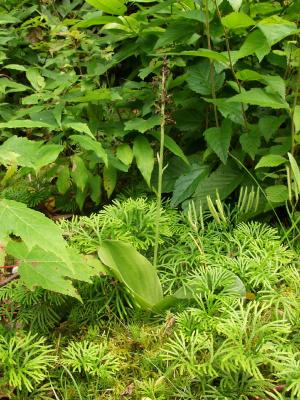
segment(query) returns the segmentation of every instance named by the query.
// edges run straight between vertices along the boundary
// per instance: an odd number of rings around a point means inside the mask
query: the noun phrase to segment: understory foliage
[[[171,195],[173,206],[181,205],[186,209],[191,200],[206,207],[206,195],[214,197],[217,189],[222,200],[235,193],[239,186],[259,188],[265,192],[257,213],[281,206],[288,200],[297,205],[300,188],[299,172],[297,168],[300,125],[299,86],[300,82],[299,24],[300,0],[268,1],[244,0],[153,0],[112,0],[108,6],[104,0],[27,0],[21,1],[11,0],[0,3],[0,92],[2,103],[0,109],[1,143],[0,147],[1,179],[1,196],[43,208],[52,213],[56,211],[69,212],[92,209],[129,185],[135,187],[142,176],[150,192],[156,185],[157,152],[160,138],[162,78],[161,73],[164,61],[169,65],[164,98],[166,166],[162,191]]]
[[[119,399],[126,395],[133,399],[233,399],[296,399],[300,397],[299,374],[300,278],[299,257],[294,250],[285,246],[277,230],[263,223],[239,221],[239,208],[223,211],[224,220],[217,219],[210,211],[203,212],[201,217],[176,212],[165,202],[162,214],[162,231],[158,264],[158,273],[165,296],[174,295],[181,288],[192,294],[172,303],[166,311],[152,312],[140,308],[133,293],[121,281],[103,273],[90,284],[79,282],[76,286],[83,302],[43,289],[29,290],[18,280],[0,289],[2,322],[0,350],[1,390],[13,399],[46,399],[55,397],[61,399]],[[138,249],[145,255],[151,254],[153,225],[153,202],[144,198],[118,200],[97,214],[59,223],[70,245],[90,255],[96,251],[100,241],[112,234]]]

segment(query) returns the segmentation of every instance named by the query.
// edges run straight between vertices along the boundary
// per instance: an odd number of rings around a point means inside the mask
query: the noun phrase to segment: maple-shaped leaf
[[[8,254],[18,259],[19,265],[19,271],[21,280],[28,288],[32,290],[36,287],[40,287],[44,289],[53,291],[79,299],[81,298],[73,285],[73,280],[78,280],[91,283],[91,276],[99,275],[105,271],[103,265],[99,260],[92,258],[87,258],[81,255],[71,248],[66,248],[72,262],[71,266],[61,260],[59,253],[47,252],[38,246],[28,249],[24,243],[10,240],[6,249]]]

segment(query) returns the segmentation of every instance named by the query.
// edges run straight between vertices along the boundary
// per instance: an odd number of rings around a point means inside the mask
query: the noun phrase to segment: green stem
[[[296,79],[296,85],[295,90],[294,99],[291,111],[291,154],[294,155],[295,151],[295,141],[296,129],[294,121],[294,117],[298,100],[299,95],[300,77],[300,66],[298,66],[298,69]]]
[[[166,108],[167,94],[166,85],[167,81],[168,69],[167,61],[165,58],[162,70],[161,95],[161,104],[160,111],[161,115],[160,132],[160,149],[158,157],[158,181],[157,194],[156,217],[155,237],[154,254],[154,258],[153,263],[156,268],[157,266],[158,252],[160,232],[159,231],[160,226],[161,208],[162,200],[161,202],[162,192],[162,188],[164,165],[164,147],[165,135],[166,113]]]

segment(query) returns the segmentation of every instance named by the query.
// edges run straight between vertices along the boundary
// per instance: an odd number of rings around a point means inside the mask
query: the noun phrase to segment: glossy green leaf
[[[78,144],[84,149],[90,151],[92,151],[99,159],[101,161],[107,166],[108,164],[108,158],[107,154],[101,144],[101,143],[87,136],[79,135],[74,135],[70,136],[70,138],[73,142]]]
[[[243,0],[228,0],[229,3],[234,10],[234,11],[238,11],[241,7]]]
[[[254,88],[247,91],[243,91],[243,92],[234,96],[227,100],[229,102],[240,103],[238,102],[265,107],[269,107],[275,109],[289,109],[288,103],[278,95],[268,93],[262,89],[258,88]]]
[[[38,91],[42,90],[45,86],[45,80],[43,76],[42,76],[37,68],[28,68],[26,71],[26,76],[29,81],[34,89],[37,91]]]
[[[230,120],[225,119],[222,123],[222,126],[218,128],[211,128],[207,129],[204,133],[205,138],[208,144],[212,149],[218,156],[223,163],[226,164],[232,135],[232,124]]]
[[[160,116],[156,115],[153,116],[147,119],[140,118],[136,118],[128,121],[125,124],[125,130],[128,131],[137,131],[141,133],[144,133],[150,130],[159,125],[160,125]]]
[[[181,159],[188,165],[189,165],[189,162],[187,158],[181,148],[175,141],[174,139],[167,135],[165,135],[164,138],[164,143],[165,147],[175,155]],[[160,132],[152,132],[151,135],[157,139],[159,142],[160,140]]]
[[[153,169],[154,167],[154,157],[153,150],[148,140],[144,136],[140,135],[135,138],[133,148],[133,153],[136,160],[137,166],[148,185],[150,188],[150,183]]]
[[[30,209],[24,204],[12,200],[0,199],[0,237],[6,237],[11,234],[21,238],[28,250],[32,250],[35,246],[40,248],[46,252],[52,252],[57,253],[62,260],[68,264],[70,263],[69,254],[60,229],[53,221],[47,218],[41,213]]]
[[[246,14],[245,14],[241,12],[233,12],[229,14],[228,14],[222,18],[222,23],[226,28],[231,29],[236,29],[247,28],[247,27],[255,25],[255,21]]]
[[[63,146],[59,145],[50,144],[44,145],[43,142],[30,140],[22,137],[12,136],[3,143],[0,147],[0,163],[7,165],[16,165],[24,167],[29,167],[34,169],[37,171],[44,166],[49,164],[55,161],[60,153],[64,148]]]
[[[270,155],[263,156],[258,163],[255,168],[256,169],[261,168],[272,167],[276,167],[280,165],[284,164],[288,161],[285,158],[279,155],[273,154],[268,154]]]
[[[122,15],[126,12],[126,8],[124,0],[86,0],[87,4],[88,3],[97,9],[98,9],[106,13],[116,15]]]
[[[193,195],[200,181],[209,175],[209,170],[207,166],[201,166],[197,164],[193,164],[190,170],[179,177],[175,183],[173,194],[171,201],[171,206],[175,207]]]
[[[279,16],[275,15],[264,19],[257,24],[258,27],[264,35],[269,45],[272,46],[286,37],[296,34],[298,31],[297,25],[290,21],[286,20]]]
[[[288,190],[287,186],[281,185],[274,185],[266,188],[265,190],[268,200],[273,203],[281,203],[287,201],[289,196],[288,195]]]
[[[153,265],[130,245],[119,241],[107,240],[102,242],[98,252],[101,261],[106,265],[116,278],[126,286],[138,304],[144,308],[150,309],[152,308],[163,299],[163,295],[161,285],[156,271]]]
[[[217,74],[213,66],[212,65],[214,76],[214,81],[212,84],[211,77],[211,68],[209,60],[205,60],[201,62],[194,65],[190,68],[188,70],[187,76],[186,80],[190,89],[197,93],[204,95],[211,95],[214,87],[215,92],[221,89],[224,83],[225,77],[224,73]]]
[[[133,158],[133,152],[131,148],[128,144],[125,143],[118,146],[116,154],[119,160],[121,161],[126,165],[131,165]]]
[[[77,155],[76,155],[72,157],[72,170],[71,174],[74,181],[76,185],[81,191],[82,192],[84,191],[88,183],[88,180],[89,176],[88,171],[82,158]]]

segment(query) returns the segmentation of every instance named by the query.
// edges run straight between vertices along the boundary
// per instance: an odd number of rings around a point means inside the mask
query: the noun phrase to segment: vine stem
[[[168,66],[168,62],[166,58],[165,58],[163,63],[161,83],[161,99],[160,112],[161,116],[160,129],[160,150],[157,156],[158,160],[158,180],[157,193],[156,216],[155,238],[154,251],[154,256],[153,263],[155,268],[157,267],[158,251],[159,245],[160,231],[160,224],[162,197],[162,187],[164,167],[164,150],[165,136],[166,114],[167,92],[167,79],[169,71]]]

